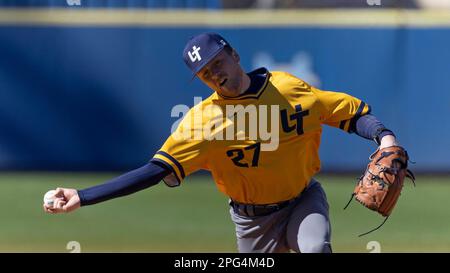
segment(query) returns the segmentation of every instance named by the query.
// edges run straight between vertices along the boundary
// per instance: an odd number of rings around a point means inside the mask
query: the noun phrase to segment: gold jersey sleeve
[[[177,128],[168,138],[160,149],[154,156],[151,161],[164,166],[172,171],[172,174],[164,178],[164,182],[171,187],[180,185],[180,184],[186,176],[200,169],[205,169],[208,155],[208,143],[202,136],[201,127],[198,123],[204,123],[203,119],[197,120],[195,107],[187,113],[179,124]]]
[[[370,106],[363,101],[346,93],[333,91],[324,91],[310,85],[301,79],[285,72],[277,72],[282,75],[285,82],[290,83],[287,87],[291,92],[288,91],[284,94],[294,103],[301,103],[310,98],[311,93],[314,100],[314,108],[319,108],[320,118],[321,123],[344,130],[348,132],[350,130],[352,123],[356,121],[361,116],[370,113]]]
[[[361,116],[370,113],[370,106],[361,100],[348,94],[339,92],[323,91],[313,87],[311,87],[311,92],[313,92],[317,100],[322,107],[323,119],[323,124],[342,129],[342,130],[349,131],[353,122],[354,122]]]

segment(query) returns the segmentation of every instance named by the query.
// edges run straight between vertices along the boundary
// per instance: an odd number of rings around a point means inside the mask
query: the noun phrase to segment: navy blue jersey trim
[[[184,179],[185,175],[184,169],[183,168],[181,164],[173,157],[167,153],[162,151],[159,151],[155,154],[159,154],[162,155],[167,158],[171,161],[176,165],[180,173],[182,179]]]

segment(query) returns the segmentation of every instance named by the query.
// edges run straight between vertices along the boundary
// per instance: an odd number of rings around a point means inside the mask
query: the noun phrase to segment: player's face
[[[231,54],[224,50],[223,50],[203,68],[196,75],[209,87],[221,95],[229,97],[234,97],[241,94],[244,88],[243,84],[245,73],[242,69],[239,63],[239,56],[234,50]]]

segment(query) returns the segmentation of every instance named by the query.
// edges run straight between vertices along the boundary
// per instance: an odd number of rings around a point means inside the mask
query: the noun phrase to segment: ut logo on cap
[[[201,56],[199,52],[201,48],[196,46],[193,46],[193,51],[189,51],[188,54],[190,58],[191,62],[200,61],[202,60]]]
[[[215,33],[203,33],[196,36],[190,38],[183,50],[183,59],[185,63],[193,73],[193,77],[209,62],[213,59],[223,50],[227,47],[231,47],[225,39],[221,36]]]

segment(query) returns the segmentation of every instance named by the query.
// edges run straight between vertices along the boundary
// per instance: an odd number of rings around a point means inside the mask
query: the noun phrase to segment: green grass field
[[[126,197],[83,208],[71,214],[51,215],[44,213],[42,209],[42,197],[47,190],[58,186],[84,188],[112,178],[116,174],[26,173],[0,173],[0,185],[1,189],[0,212],[2,219],[0,227],[0,252],[70,252],[65,247],[70,240],[80,242],[82,252],[236,252],[234,228],[228,213],[227,198],[216,190],[213,180],[206,176],[195,176],[188,178],[182,186],[177,188],[168,188],[163,183],[151,188]],[[339,176],[317,176],[325,189],[329,200],[332,225],[332,240],[334,252],[369,252],[366,245],[371,241],[379,241],[382,252],[450,252],[450,182],[448,178],[418,177],[416,189],[408,180],[396,209],[386,224],[380,230],[359,239],[358,234],[367,231],[381,223],[383,218],[375,213],[364,208],[355,201],[346,211],[342,210],[353,188],[356,176],[347,177]]]

